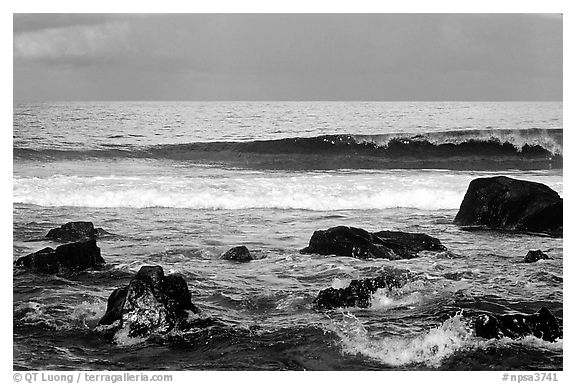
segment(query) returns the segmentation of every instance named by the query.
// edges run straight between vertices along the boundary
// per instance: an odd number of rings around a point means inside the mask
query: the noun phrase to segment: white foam
[[[110,207],[146,208],[153,207],[204,209],[224,209],[229,210],[259,208],[315,210],[324,211],[359,209],[411,208],[424,210],[457,209],[468,184],[466,180],[455,187],[450,180],[444,180],[444,184],[435,182],[428,178],[423,180],[404,178],[400,175],[361,174],[340,176],[304,174],[290,177],[257,177],[251,176],[214,179],[203,177],[179,177],[157,176],[143,177],[111,176],[105,177],[55,176],[43,178],[29,177],[14,177],[13,194],[14,203],[34,204],[43,206]]]
[[[450,318],[437,328],[432,329],[420,335],[410,338],[400,336],[382,337],[371,337],[366,329],[355,316],[348,314],[344,323],[337,332],[341,338],[343,351],[350,354],[361,354],[377,360],[391,366],[399,366],[411,364],[423,364],[433,367],[439,367],[444,359],[469,344],[472,334],[466,326],[459,314]]]
[[[391,366],[401,366],[413,364],[422,364],[432,367],[439,367],[445,359],[459,351],[482,350],[495,347],[505,347],[513,345],[521,345],[555,351],[563,351],[563,338],[553,342],[545,341],[534,336],[528,336],[515,340],[509,338],[495,339],[484,339],[476,337],[460,312],[445,321],[439,326],[412,337],[402,336],[376,337],[371,335],[358,318],[346,311],[342,321],[333,323],[333,330],[340,336],[343,353],[352,354],[361,354]]]
[[[506,337],[498,340],[494,340],[484,341],[478,344],[482,348],[486,348],[493,345],[495,343],[502,345],[511,345],[520,344],[524,346],[535,348],[540,348],[555,351],[563,351],[563,339],[559,339],[553,342],[546,341],[537,337],[530,335],[517,340],[511,339]]]
[[[106,300],[95,300],[90,302],[85,301],[63,310],[53,305],[42,304],[37,302],[29,302],[18,305],[15,309],[15,313],[21,313],[24,315],[19,318],[20,322],[27,324],[41,324],[50,328],[59,330],[66,329],[73,329],[77,328],[94,329],[106,311]]]
[[[345,288],[349,286],[351,282],[351,279],[338,278],[334,278],[332,282],[331,287],[335,289],[340,289]]]
[[[412,292],[405,295],[397,295],[394,291],[390,291],[386,289],[379,289],[374,293],[372,297],[371,308],[375,310],[387,310],[393,308],[408,306],[411,306],[421,302],[425,298],[421,292]]]
[[[231,210],[240,209],[295,209],[323,211],[401,208],[410,208],[422,210],[454,210],[458,209],[470,181],[479,176],[490,176],[482,173],[459,173],[435,170],[425,171],[390,171],[381,172],[291,173],[266,174],[240,171],[218,177],[203,174],[194,176],[179,175],[169,176],[158,175],[142,176],[63,176],[31,177],[15,176],[13,180],[13,202],[46,206],[65,206],[103,208],[145,208],[152,207]],[[513,175],[511,176],[547,184],[562,195],[562,175]]]
[[[563,155],[563,146],[560,135],[557,130],[537,129],[482,129],[480,130],[440,131],[417,134],[393,134],[371,135],[359,135],[351,136],[359,143],[367,143],[374,144],[380,147],[386,147],[392,139],[397,139],[402,138],[414,140],[414,137],[424,139],[434,144],[460,144],[471,140],[486,141],[496,141],[502,143],[509,143],[513,145],[517,151],[521,151],[526,144],[534,146],[538,145],[547,150],[553,154],[559,155]]]
[[[91,302],[85,301],[79,304],[75,307],[73,311],[72,316],[75,322],[79,322],[84,328],[92,329],[96,327],[99,321],[104,315],[106,313],[107,305],[106,301],[103,300],[99,301],[93,301]]]
[[[129,336],[129,327],[121,327],[114,335],[114,342],[119,345],[125,347],[136,345],[144,342],[148,339],[144,337],[133,337]]]

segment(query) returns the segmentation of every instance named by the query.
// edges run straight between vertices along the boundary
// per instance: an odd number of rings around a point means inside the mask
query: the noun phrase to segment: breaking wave
[[[20,148],[14,148],[14,159],[45,160],[100,158],[144,158],[229,164],[235,166],[259,167],[278,169],[382,169],[401,168],[496,169],[531,169],[562,168],[563,146],[562,129],[533,129],[516,130],[468,130],[437,132],[422,134],[342,135],[331,135],[237,142],[202,142],[179,144],[166,144],[147,147],[117,146],[94,149],[73,149],[69,150]]]
[[[381,336],[372,335],[359,319],[351,313],[343,313],[343,319],[333,323],[333,330],[339,336],[343,353],[354,355],[358,354],[368,357],[386,365],[394,367],[417,365],[422,365],[434,368],[440,368],[447,359],[458,353],[474,353],[489,348],[510,348],[517,345],[552,351],[563,351],[563,339],[552,342],[544,341],[533,336],[529,336],[516,340],[505,338],[498,340],[487,340],[476,337],[467,320],[460,312],[449,318],[437,327],[413,336],[400,335]]]

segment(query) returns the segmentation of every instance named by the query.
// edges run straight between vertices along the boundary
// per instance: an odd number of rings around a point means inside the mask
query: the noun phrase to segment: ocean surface
[[[49,230],[71,221],[89,221],[115,235],[97,240],[108,266],[104,270],[54,276],[13,269],[14,370],[426,370],[559,370],[563,368],[563,340],[550,343],[536,338],[486,340],[475,337],[469,320],[478,313],[532,313],[545,306],[562,322],[563,312],[563,239],[491,231],[467,232],[452,224],[470,180],[479,177],[502,175],[544,183],[562,195],[562,103],[491,103],[209,102],[13,104],[13,260],[56,243],[41,239]],[[115,288],[126,285],[142,265],[161,265],[167,273],[182,273],[203,316],[219,319],[225,325],[132,339],[120,331],[108,339],[96,324],[105,312],[107,299]],[[449,252],[423,252],[418,258],[397,261],[300,254],[314,231],[340,225],[356,226],[370,231],[391,230],[425,233],[440,239]],[[347,286],[351,279],[375,277],[382,271],[401,268],[419,275],[399,290],[376,292],[370,309],[348,308],[318,312],[311,303],[322,288]],[[245,244],[258,259],[245,264],[218,259],[224,251]],[[552,259],[529,264],[521,262],[529,249],[543,249]]]

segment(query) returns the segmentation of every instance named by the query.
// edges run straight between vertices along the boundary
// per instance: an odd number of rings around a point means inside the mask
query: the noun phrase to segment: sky
[[[234,100],[283,101],[287,100],[356,101],[489,101],[562,100],[562,16],[554,14],[13,14],[13,96],[15,101],[134,100]]]

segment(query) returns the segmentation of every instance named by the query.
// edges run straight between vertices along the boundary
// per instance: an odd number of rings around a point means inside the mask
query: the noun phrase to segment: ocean
[[[60,275],[37,274],[13,267],[13,368],[17,370],[563,370],[563,340],[549,342],[536,338],[488,340],[476,337],[468,319],[480,313],[532,313],[545,306],[562,322],[563,312],[563,246],[561,238],[492,231],[465,231],[452,223],[470,181],[478,177],[501,175],[544,183],[563,196],[562,103],[553,102],[93,102],[15,103],[13,109],[13,260],[56,243],[42,238],[50,230],[71,221],[89,221],[115,235],[97,240],[107,267],[102,270]],[[223,325],[134,339],[119,331],[110,339],[97,327],[113,289],[126,285],[142,265],[160,265],[168,273],[180,273],[188,283],[193,303],[202,310],[202,315],[220,320]],[[341,225],[359,227],[369,231],[394,230],[425,233],[441,240],[448,252],[424,252],[412,260],[388,260],[300,254],[314,231]],[[398,290],[376,292],[369,308],[345,308],[319,312],[311,303],[321,289],[346,287],[352,279],[374,277],[389,269],[408,269],[419,276]],[[220,254],[237,245],[246,245],[258,259],[243,264],[219,259]],[[529,265],[521,262],[529,249],[541,249],[551,257]]]

